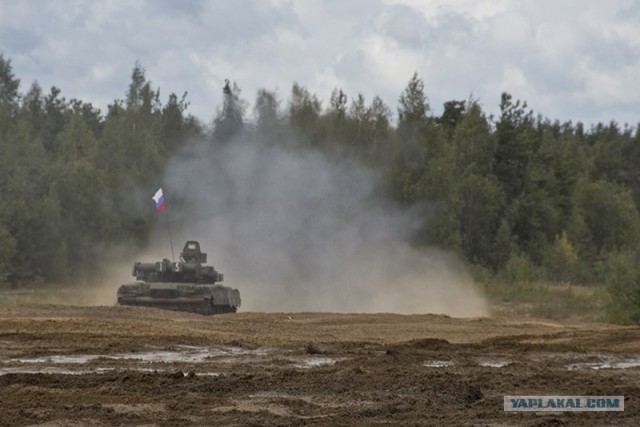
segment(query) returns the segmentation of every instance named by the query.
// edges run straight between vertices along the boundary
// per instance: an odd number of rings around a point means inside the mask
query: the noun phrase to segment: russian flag
[[[162,188],[161,188],[159,189],[158,189],[154,196],[151,198],[155,201],[156,205],[156,211],[160,211],[164,210],[166,206]]]

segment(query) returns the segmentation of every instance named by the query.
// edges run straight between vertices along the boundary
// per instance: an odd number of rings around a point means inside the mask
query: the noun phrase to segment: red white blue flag
[[[161,211],[165,209],[166,206],[162,188],[158,189],[154,196],[152,198],[155,202],[157,211]]]

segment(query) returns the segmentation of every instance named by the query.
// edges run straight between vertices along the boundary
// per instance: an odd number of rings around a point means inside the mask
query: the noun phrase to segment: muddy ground
[[[451,425],[526,426],[589,425],[640,425],[640,328],[586,323],[564,324],[541,320],[502,318],[458,319],[435,315],[295,313],[241,313],[211,317],[131,307],[76,307],[56,305],[0,305],[0,425],[89,426],[133,425],[185,426],[194,425]],[[514,413],[502,411],[504,395],[625,395],[625,412],[551,413]]]

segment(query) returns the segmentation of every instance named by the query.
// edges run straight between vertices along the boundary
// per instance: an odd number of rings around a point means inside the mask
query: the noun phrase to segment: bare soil
[[[588,323],[562,323],[533,319],[497,318],[458,319],[439,315],[297,313],[240,313],[207,317],[198,315],[132,307],[77,307],[57,305],[0,305],[0,426],[215,425],[485,425],[489,426],[640,425],[640,328]],[[514,413],[502,411],[504,395],[625,395],[625,412],[549,413]]]

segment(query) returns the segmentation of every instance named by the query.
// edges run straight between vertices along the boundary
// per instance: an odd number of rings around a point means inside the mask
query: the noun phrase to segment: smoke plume
[[[263,144],[240,138],[223,145],[194,140],[172,159],[164,183],[167,210],[160,215],[168,214],[177,255],[186,240],[199,240],[203,250],[208,253],[209,264],[225,274],[225,285],[240,289],[243,302],[242,311],[323,311],[348,312],[442,313],[457,316],[481,316],[487,314],[486,305],[470,278],[453,257],[436,250],[416,251],[407,242],[418,221],[415,214],[398,211],[375,195],[375,179],[356,163],[331,161],[319,152],[306,149],[286,149],[280,145]],[[154,254],[161,248],[169,248],[163,218],[153,239]]]

